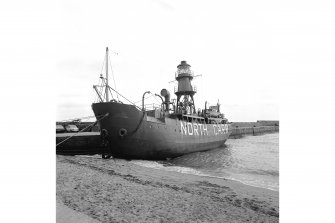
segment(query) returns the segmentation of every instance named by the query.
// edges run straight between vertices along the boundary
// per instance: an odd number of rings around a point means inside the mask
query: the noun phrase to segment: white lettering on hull
[[[204,133],[206,130],[206,134],[209,135],[207,128],[207,124],[205,124],[204,123],[203,128]]]
[[[181,123],[181,133],[182,135],[186,135],[187,133],[186,125],[184,128],[183,122],[179,122]]]
[[[197,124],[199,127],[199,129],[202,137],[203,134],[203,124]]]
[[[228,132],[228,125],[226,124],[221,124],[222,134],[227,134]]]
[[[198,127],[197,123],[193,123],[194,136],[195,135],[199,135],[198,132]]]
[[[217,125],[218,129],[218,134],[222,134],[221,131],[221,127],[220,126],[222,125]]]
[[[192,123],[189,123],[188,121],[187,126],[188,134],[191,135],[193,135],[193,128]]]
[[[181,127],[180,128],[181,131],[180,131],[182,135],[193,135],[197,136],[210,135],[209,133],[207,124],[194,123],[186,122],[180,122]],[[228,133],[228,129],[229,129],[227,124],[213,124],[213,133],[215,136],[218,135],[223,135]]]

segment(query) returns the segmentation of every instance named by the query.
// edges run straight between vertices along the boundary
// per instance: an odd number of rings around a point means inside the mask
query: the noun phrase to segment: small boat
[[[111,156],[132,159],[143,159],[158,160],[177,157],[189,153],[209,150],[223,146],[231,132],[231,127],[223,113],[220,112],[220,104],[207,108],[207,101],[204,108],[196,110],[194,100],[194,96],[197,92],[196,87],[191,84],[194,75],[190,66],[186,61],[182,61],[177,67],[175,75],[175,79],[178,83],[174,90],[177,99],[171,100],[171,93],[166,89],[162,89],[160,95],[155,94],[162,102],[160,106],[149,109],[145,105],[145,96],[152,93],[145,91],[142,97],[142,107],[137,106],[131,102],[127,104],[115,99],[109,100],[109,92],[114,91],[121,97],[124,97],[114,89],[108,85],[108,48],[106,48],[106,77],[100,76],[103,81],[102,86],[93,86],[99,97],[99,101],[91,105],[96,118],[99,122],[102,141],[106,148],[106,153],[102,157]],[[102,91],[98,92],[98,87],[105,88]]]

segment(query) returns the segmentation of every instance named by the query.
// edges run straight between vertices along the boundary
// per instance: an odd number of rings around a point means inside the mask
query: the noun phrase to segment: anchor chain
[[[101,144],[103,148],[102,155],[102,159],[110,159],[112,156],[112,151],[109,139],[109,135],[107,130],[106,129],[102,129],[101,134]],[[104,153],[107,151],[109,153]]]

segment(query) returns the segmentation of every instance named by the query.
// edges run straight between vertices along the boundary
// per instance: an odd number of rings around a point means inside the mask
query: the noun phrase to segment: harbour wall
[[[257,135],[264,134],[268,133],[279,132],[279,126],[259,126],[257,127],[238,127],[232,128],[232,132],[230,136],[230,138],[239,138],[245,135]]]
[[[271,133],[275,132],[279,132],[279,121],[267,121],[259,120],[256,122],[235,122],[231,123],[232,131],[230,138],[239,138],[244,136],[245,135],[257,135]]]
[[[56,154],[63,155],[87,155],[100,154],[103,152],[103,148],[101,144],[100,136],[100,132],[82,132],[78,133],[60,133],[56,134]]]
[[[275,121],[261,120],[257,120],[257,122],[233,122],[231,123],[232,127],[236,128],[237,127],[241,128],[242,127],[253,127],[270,126],[278,126],[279,128],[279,121]]]

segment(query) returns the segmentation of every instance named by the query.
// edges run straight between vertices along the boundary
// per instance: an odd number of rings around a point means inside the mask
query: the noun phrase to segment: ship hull
[[[174,119],[166,117],[162,118],[156,118],[149,116],[144,112],[131,105],[112,102],[106,103],[95,103],[91,105],[97,119],[107,114],[108,116],[99,121],[101,130],[106,130],[108,134],[107,138],[110,146],[110,152],[117,157],[133,159],[163,159],[177,157],[189,153],[209,150],[223,146],[225,142],[228,138],[231,131],[229,124],[208,124],[202,123],[195,119],[191,122],[184,120]]]

